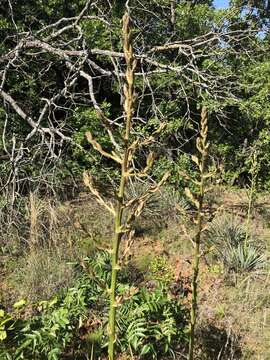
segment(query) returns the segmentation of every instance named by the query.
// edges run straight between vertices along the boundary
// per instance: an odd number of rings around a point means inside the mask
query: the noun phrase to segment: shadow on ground
[[[239,336],[238,336],[231,331],[227,329],[217,327],[211,324],[206,324],[208,325],[203,326],[198,329],[197,338],[199,343],[199,347],[198,351],[199,355],[197,360],[234,360],[241,359],[242,355]]]

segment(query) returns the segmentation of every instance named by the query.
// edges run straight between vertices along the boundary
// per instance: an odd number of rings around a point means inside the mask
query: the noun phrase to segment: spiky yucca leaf
[[[213,248],[213,253],[215,258],[223,263],[225,270],[239,272],[255,270],[263,266],[265,262],[265,258],[262,254],[262,250],[246,242],[247,235],[245,226],[241,223],[237,217],[229,216],[222,216],[217,218],[213,221],[206,234],[206,241],[208,245]]]

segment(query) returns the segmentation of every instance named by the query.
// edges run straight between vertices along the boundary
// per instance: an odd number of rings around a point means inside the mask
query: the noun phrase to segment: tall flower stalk
[[[91,175],[87,172],[84,173],[84,182],[99,203],[108,211],[112,214],[114,221],[114,234],[112,239],[111,256],[111,282],[109,291],[110,299],[108,329],[108,354],[109,360],[113,360],[115,355],[116,329],[116,315],[117,307],[122,305],[117,297],[117,279],[120,268],[120,250],[121,240],[132,237],[132,224],[135,219],[140,216],[146,202],[155,192],[157,192],[169,176],[169,172],[165,173],[161,180],[157,183],[150,186],[141,194],[130,199],[126,198],[125,193],[127,182],[133,177],[147,177],[152,167],[154,160],[154,154],[150,151],[146,159],[146,164],[145,168],[139,170],[135,168],[134,153],[141,147],[146,148],[147,145],[151,144],[164,128],[165,124],[161,123],[159,127],[151,134],[147,137],[136,136],[133,131],[133,116],[135,109],[135,101],[136,97],[134,87],[136,60],[133,52],[131,28],[131,21],[128,6],[122,20],[123,24],[122,30],[123,46],[126,68],[124,77],[123,92],[124,98],[123,111],[124,127],[119,141],[115,138],[111,129],[109,129],[109,134],[114,151],[109,152],[103,149],[101,144],[97,141],[89,131],[85,134],[87,139],[94,149],[102,155],[115,162],[119,167],[120,179],[115,198],[115,204],[106,201],[95,187]],[[107,128],[108,124],[106,119],[104,126]],[[101,116],[101,120],[104,124],[104,116]]]
[[[196,208],[196,216],[195,220],[196,228],[195,235],[193,241],[194,250],[193,259],[193,272],[191,285],[192,295],[190,314],[190,326],[189,347],[188,360],[194,360],[195,329],[197,317],[197,296],[198,282],[199,268],[201,253],[201,236],[204,228],[203,219],[203,212],[204,198],[206,190],[206,180],[211,175],[207,173],[206,160],[207,162],[209,144],[207,141],[208,128],[207,121],[208,123],[206,107],[201,110],[200,134],[196,142],[196,147],[198,151],[198,156],[192,156],[192,160],[196,165],[198,169],[198,179],[192,181],[196,189],[193,193],[189,188],[186,189],[186,193]]]
[[[110,293],[109,326],[108,324],[109,338],[109,344],[108,351],[109,359],[113,360],[114,356],[114,347],[116,336],[115,325],[116,307],[117,309],[116,296],[117,275],[120,268],[118,261],[119,261],[119,248],[120,242],[125,230],[123,226],[123,218],[124,202],[125,188],[129,174],[131,157],[130,146],[130,135],[134,110],[135,97],[134,88],[134,72],[136,64],[136,61],[134,57],[131,41],[130,18],[127,12],[123,17],[123,26],[122,30],[123,34],[123,45],[126,64],[126,68],[124,90],[124,95],[125,99],[124,103],[125,129],[123,136],[123,140],[124,144],[123,149],[123,157],[121,165],[121,177],[118,191],[117,202],[114,220],[114,236],[112,246],[112,267]]]

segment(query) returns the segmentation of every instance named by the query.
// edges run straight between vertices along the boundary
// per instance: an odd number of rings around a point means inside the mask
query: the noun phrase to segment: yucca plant
[[[223,215],[213,220],[206,233],[205,241],[207,246],[212,248],[212,256],[222,263],[226,271],[245,272],[254,270],[262,267],[265,263],[265,259],[260,248],[256,247],[250,243],[250,240],[247,235],[247,229],[245,224],[241,223],[238,218],[230,215]]]
[[[114,233],[112,241],[111,256],[111,283],[109,291],[110,297],[110,303],[108,329],[108,352],[109,360],[114,360],[114,351],[116,339],[116,310],[122,303],[116,295],[118,273],[121,268],[119,258],[121,240],[130,238],[133,232],[131,226],[134,221],[141,213],[147,201],[157,192],[168,177],[169,173],[165,174],[158,184],[154,184],[146,188],[143,193],[130,199],[126,196],[127,185],[131,178],[138,177],[146,177],[152,167],[154,159],[154,155],[151,151],[146,158],[146,167],[140,171],[136,169],[133,161],[135,152],[143,146],[149,145],[154,139],[154,136],[159,134],[165,126],[162,123],[156,131],[147,138],[141,139],[139,136],[134,138],[133,125],[133,116],[135,109],[135,99],[136,97],[134,88],[136,61],[133,51],[132,43],[131,22],[129,11],[128,2],[127,1],[126,11],[122,19],[123,25],[122,31],[124,56],[126,64],[126,68],[123,89],[124,102],[123,107],[123,118],[124,120],[123,129],[119,143],[116,142],[111,129],[108,129],[108,122],[101,113],[100,115],[101,119],[109,133],[114,151],[109,152],[103,149],[101,145],[96,141],[91,133],[87,132],[86,136],[90,144],[102,155],[115,162],[119,167],[119,181],[114,204],[106,202],[100,193],[94,186],[91,175],[85,171],[84,176],[84,180],[85,184],[96,198],[98,202],[104,206],[112,215],[114,219]]]
[[[246,238],[246,228],[244,224],[240,222],[239,218],[235,216],[231,215],[222,215],[214,218],[207,230],[206,242],[210,246],[214,246],[216,252],[220,252],[221,257],[225,246],[237,247],[239,244],[244,242]]]
[[[246,272],[261,268],[265,265],[265,258],[263,254],[257,249],[253,246],[249,244],[238,244],[238,246],[230,249],[228,249],[229,254],[228,252],[227,256],[230,261],[230,268],[238,272]]]
[[[195,179],[190,177],[186,174],[181,174],[192,183],[192,190],[186,187],[185,191],[187,196],[195,208],[195,217],[194,221],[195,225],[195,234],[193,239],[191,238],[194,249],[193,260],[193,271],[191,283],[192,297],[190,315],[190,328],[189,345],[188,360],[194,360],[194,352],[195,330],[197,315],[197,292],[198,284],[199,266],[201,254],[201,238],[204,227],[204,198],[207,190],[206,185],[207,179],[213,175],[207,172],[207,161],[209,144],[207,140],[208,128],[207,122],[208,122],[206,107],[203,107],[201,113],[200,132],[196,142],[196,147],[198,152],[198,156],[194,155],[191,158],[198,170],[197,171],[198,176]]]

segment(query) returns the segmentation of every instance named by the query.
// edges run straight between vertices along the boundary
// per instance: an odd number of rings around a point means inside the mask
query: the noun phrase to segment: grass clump
[[[20,261],[20,266],[15,270],[11,276],[11,283],[13,283],[19,297],[27,298],[31,301],[36,301],[42,299],[49,299],[62,289],[68,288],[73,282],[75,278],[75,273],[71,266],[67,264],[68,258],[67,254],[63,255],[64,251],[62,253],[61,249],[48,249],[42,249],[36,250],[26,255]]]

